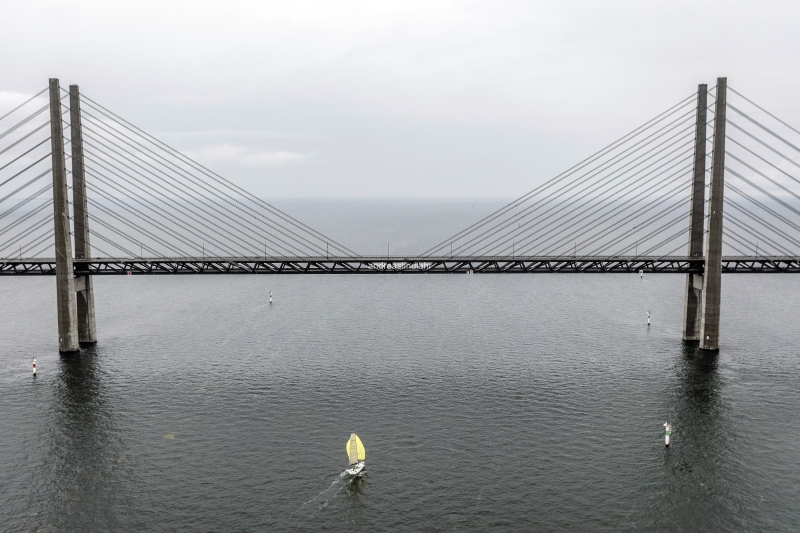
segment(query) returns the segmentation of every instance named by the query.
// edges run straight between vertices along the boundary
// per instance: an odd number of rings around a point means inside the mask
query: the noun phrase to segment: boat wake
[[[328,506],[329,501],[340,493],[345,487],[345,483],[343,480],[344,475],[340,475],[337,479],[333,480],[327,488],[316,495],[315,497],[304,503],[293,512],[292,515],[298,514],[307,508],[313,509],[312,516],[318,511],[323,509]]]

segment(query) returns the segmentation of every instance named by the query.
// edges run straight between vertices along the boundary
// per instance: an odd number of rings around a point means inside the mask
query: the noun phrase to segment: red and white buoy
[[[34,357],[32,360],[32,372],[34,377],[36,376],[37,372],[36,364],[36,360]]]

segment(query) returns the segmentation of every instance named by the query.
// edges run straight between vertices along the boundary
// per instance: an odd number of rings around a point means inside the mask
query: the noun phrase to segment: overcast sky
[[[456,2],[452,1],[278,2],[249,1],[15,2],[0,0],[0,112],[45,86],[50,76],[80,85],[82,92],[263,197],[517,197],[695,91],[698,83],[714,84],[716,76],[727,76],[730,85],[796,125],[800,124],[800,1],[650,1]]]

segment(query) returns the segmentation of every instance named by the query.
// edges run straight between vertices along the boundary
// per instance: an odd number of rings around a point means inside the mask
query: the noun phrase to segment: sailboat
[[[349,462],[349,468],[345,469],[345,473],[351,476],[357,476],[361,474],[365,467],[365,457],[366,459],[365,449],[359,437],[354,433],[352,433],[346,445],[346,450],[348,454]]]

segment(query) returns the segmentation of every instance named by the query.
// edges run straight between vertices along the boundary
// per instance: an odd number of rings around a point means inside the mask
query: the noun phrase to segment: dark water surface
[[[0,279],[0,533],[16,531],[652,531],[800,531],[800,276],[724,276],[722,346],[719,356],[703,355],[679,341],[685,277],[676,275],[562,275],[388,276],[293,276],[119,277],[95,278],[99,344],[77,356],[60,357],[57,351],[54,278]],[[495,209],[502,201],[295,200],[280,206],[365,253],[382,253],[389,241],[393,253],[417,253]],[[355,430],[367,448],[367,476],[360,485],[350,486],[339,477],[346,464],[345,441]],[[673,422],[672,447],[663,448],[663,421]],[[30,357],[37,357],[39,376],[31,378]],[[653,325],[646,327],[646,310],[652,311]]]
[[[0,279],[0,531],[488,531],[800,531],[800,327],[800,275],[724,276],[722,346],[719,356],[701,355],[679,341],[685,277],[674,275],[565,275],[109,277],[96,279],[99,344],[75,357],[57,354],[54,278]],[[345,441],[354,430],[366,445],[368,474],[361,486],[349,487],[338,476],[346,464]],[[663,448],[663,421],[673,423],[673,446]],[[39,377],[30,377],[30,357],[39,362]],[[645,326],[647,309],[652,310],[653,326]],[[271,289],[276,303],[266,303]]]

